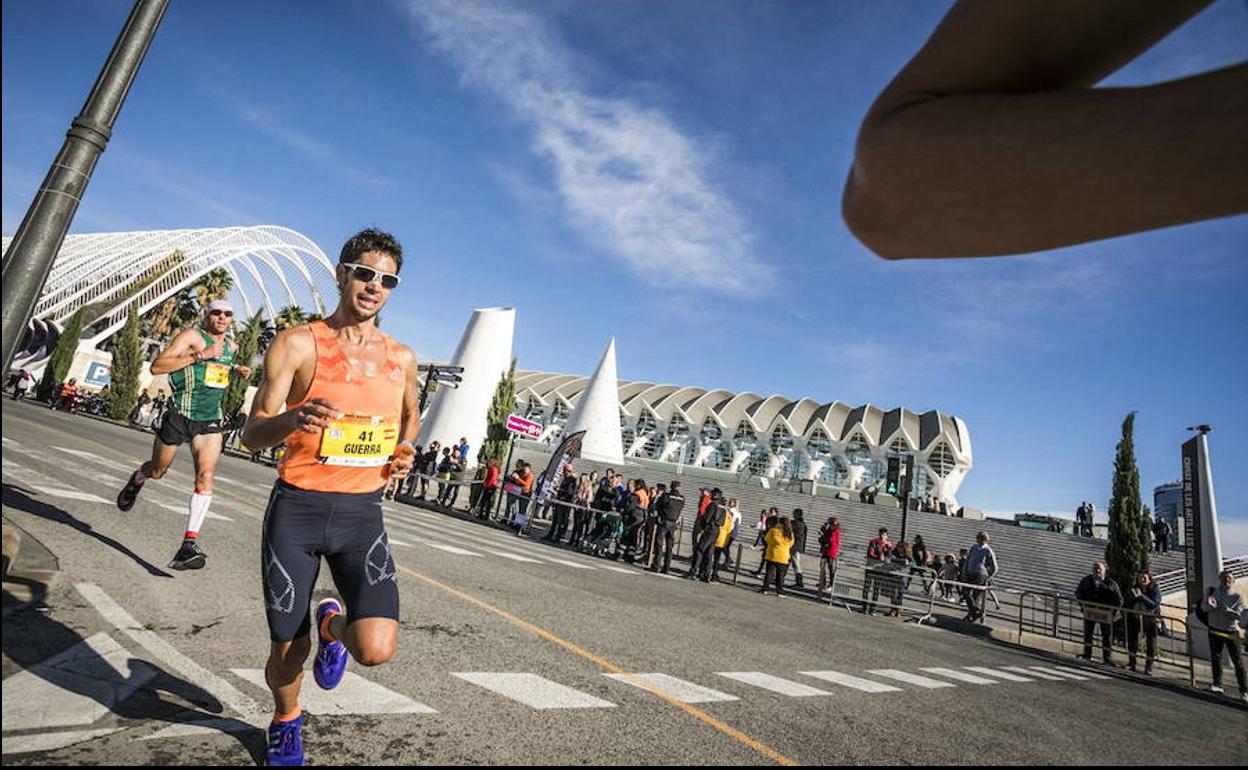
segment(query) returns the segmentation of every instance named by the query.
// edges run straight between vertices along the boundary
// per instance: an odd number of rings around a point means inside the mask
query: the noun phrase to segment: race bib
[[[206,366],[204,378],[205,386],[209,388],[220,389],[228,387],[231,367],[225,364],[209,362]]]
[[[387,464],[392,459],[398,440],[398,418],[369,415],[345,415],[340,418],[331,420],[328,427],[323,430],[318,456],[322,464],[339,466],[374,467]]]

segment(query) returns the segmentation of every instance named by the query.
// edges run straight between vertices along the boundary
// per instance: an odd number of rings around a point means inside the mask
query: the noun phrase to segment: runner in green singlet
[[[172,393],[170,404],[154,442],[152,458],[134,472],[117,497],[118,507],[125,512],[132,508],[145,481],[150,478],[160,479],[167,472],[181,444],[190,442],[195,471],[195,488],[189,502],[188,525],[182,545],[169,566],[176,569],[201,569],[207,558],[197,543],[198,534],[211,504],[215,467],[222,450],[223,417],[221,404],[232,371],[247,379],[252,373],[248,366],[234,364],[234,351],[226,336],[233,324],[234,309],[224,300],[216,300],[208,305],[202,325],[179,333],[151,365],[152,375],[168,374]]]

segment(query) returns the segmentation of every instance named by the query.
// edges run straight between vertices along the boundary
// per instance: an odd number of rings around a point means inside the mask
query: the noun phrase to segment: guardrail
[[[1174,667],[1186,672],[1191,686],[1195,688],[1195,670],[1190,631],[1185,620],[1161,617],[1155,613],[1084,601],[1058,594],[1024,591],[1019,594],[1018,632],[1035,634],[1082,645],[1087,655],[1093,647],[1101,647],[1104,655],[1120,652],[1131,658],[1138,658],[1138,636],[1145,635],[1146,657],[1149,637],[1155,638],[1156,650],[1153,659],[1156,664]],[[1098,645],[1093,637],[1098,630],[1105,634]],[[1156,631],[1148,634],[1149,623]],[[1097,626],[1109,626],[1107,631]],[[1106,637],[1109,641],[1108,647],[1104,644]]]

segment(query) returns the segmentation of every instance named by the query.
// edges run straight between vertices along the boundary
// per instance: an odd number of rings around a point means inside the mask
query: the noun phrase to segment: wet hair
[[[393,235],[373,228],[367,228],[357,233],[347,240],[344,244],[340,253],[339,263],[348,264],[358,263],[363,254],[370,252],[381,252],[393,258],[396,263],[396,273],[401,271],[403,258],[401,245]]]

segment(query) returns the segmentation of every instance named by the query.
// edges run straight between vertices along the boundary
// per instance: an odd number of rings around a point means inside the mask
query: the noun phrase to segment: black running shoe
[[[199,569],[204,568],[206,561],[206,555],[199,548],[195,540],[185,540],[168,567],[178,570]]]
[[[127,480],[126,484],[119,493],[116,500],[118,508],[122,511],[127,511],[131,510],[135,503],[142,486],[133,485],[133,475]]]

